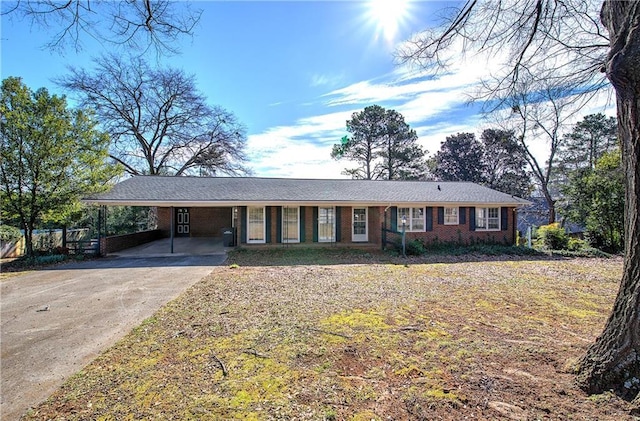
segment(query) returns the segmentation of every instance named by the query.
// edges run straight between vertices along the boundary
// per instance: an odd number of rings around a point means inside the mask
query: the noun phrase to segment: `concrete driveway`
[[[30,408],[44,400],[60,386],[66,378],[78,371],[145,319],[153,315],[159,308],[212,271],[215,266],[224,262],[226,256],[223,252],[213,255],[198,256],[190,255],[163,257],[113,257],[63,265],[6,279],[0,283],[1,357],[1,379],[0,419],[5,420],[16,420]]]

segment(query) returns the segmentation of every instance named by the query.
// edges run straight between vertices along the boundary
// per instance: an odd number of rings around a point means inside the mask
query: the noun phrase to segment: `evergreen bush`
[[[569,237],[563,228],[561,228],[559,223],[555,223],[539,227],[537,231],[538,241],[544,247],[551,250],[567,250],[569,243]]]
[[[17,228],[11,226],[5,225],[0,225],[0,240],[4,243],[16,242],[18,240],[22,237],[22,232]]]

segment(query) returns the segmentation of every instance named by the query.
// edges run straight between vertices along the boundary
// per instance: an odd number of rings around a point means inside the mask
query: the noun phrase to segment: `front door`
[[[190,225],[189,208],[176,208],[176,236],[190,236]]]
[[[352,242],[368,242],[368,234],[367,217],[368,215],[367,208],[353,208],[352,229]]]

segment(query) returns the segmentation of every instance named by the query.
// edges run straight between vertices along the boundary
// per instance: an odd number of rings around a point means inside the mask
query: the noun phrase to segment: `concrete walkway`
[[[111,257],[78,263],[68,264],[9,278],[0,283],[1,357],[1,379],[0,417],[3,421],[16,420],[29,409],[47,398],[70,376],[78,371],[145,319],[153,315],[159,308],[212,271],[215,266],[224,262],[226,256],[221,246],[203,255],[183,255],[167,257],[151,257],[154,253],[128,252],[117,258]]]
[[[200,237],[177,237],[173,239],[173,254],[171,251],[171,238],[165,238],[135,247],[120,251],[110,253],[110,256],[126,257],[130,258],[153,257],[201,256],[224,255],[228,249],[224,247],[222,238]]]

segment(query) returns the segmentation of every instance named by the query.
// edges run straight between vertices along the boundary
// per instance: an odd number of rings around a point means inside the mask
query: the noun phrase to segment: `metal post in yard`
[[[402,245],[403,257],[407,258],[406,257],[406,215],[403,215],[402,220]]]
[[[97,250],[97,256],[102,256],[102,250],[101,246],[102,242],[102,227],[101,223],[102,213],[102,206],[98,206],[97,227],[97,239],[98,243]]]
[[[174,252],[174,234],[175,214],[175,210],[173,206],[170,209],[170,220],[171,218],[170,225],[170,253],[173,254]]]

